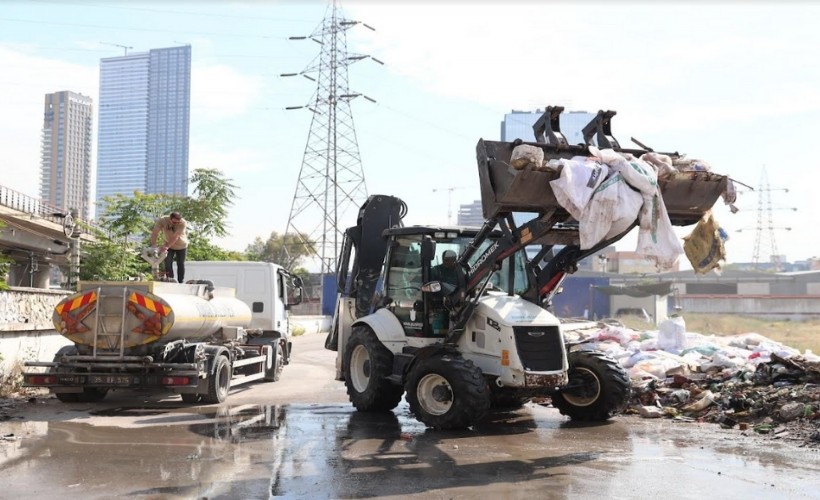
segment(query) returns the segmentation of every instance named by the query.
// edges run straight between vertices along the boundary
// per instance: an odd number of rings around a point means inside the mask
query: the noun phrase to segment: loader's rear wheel
[[[553,405],[563,414],[574,420],[589,421],[604,421],[624,410],[630,398],[631,388],[627,373],[616,361],[600,352],[590,351],[575,351],[568,354],[569,370],[569,382],[567,388],[552,396]]]
[[[231,378],[232,376],[230,363],[227,357],[219,355],[216,360],[214,372],[209,380],[208,387],[208,393],[202,396],[202,402],[209,404],[219,404],[224,402],[227,398],[230,387]]]
[[[363,326],[358,326],[353,329],[351,336],[346,345],[344,356],[344,367],[345,383],[350,401],[358,411],[390,411],[398,405],[404,391],[401,386],[392,383],[386,378],[392,373],[393,355],[379,340],[375,334],[370,328]]]
[[[281,344],[278,339],[268,347],[272,350],[271,357],[271,363],[269,367],[266,363],[264,379],[265,381],[274,382],[279,380],[284,366],[284,353]]]
[[[411,370],[406,383],[407,399],[411,410],[417,419],[429,427],[447,430],[465,428],[474,424],[485,416],[490,406],[490,389],[481,371],[470,360],[466,360],[457,355],[443,354],[419,360]]]

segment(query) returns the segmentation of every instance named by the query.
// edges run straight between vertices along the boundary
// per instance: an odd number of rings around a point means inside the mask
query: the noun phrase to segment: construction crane
[[[101,42],[99,42],[100,44],[118,47],[123,49],[124,51],[124,55],[127,55],[127,51],[130,49],[133,49],[133,47],[115,43]]]
[[[447,219],[448,225],[452,225],[452,194],[454,190],[461,189],[466,189],[470,186],[449,186],[451,187],[440,188],[436,188],[432,189],[433,193],[438,192],[447,191],[448,199],[448,206]]]

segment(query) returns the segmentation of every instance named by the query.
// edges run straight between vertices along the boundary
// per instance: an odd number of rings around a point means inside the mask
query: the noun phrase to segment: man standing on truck
[[[187,230],[187,222],[182,217],[179,212],[175,211],[166,216],[162,217],[156,220],[151,235],[151,245],[156,247],[159,233],[162,232],[164,239],[164,244],[159,250],[168,252],[164,262],[166,276],[172,279],[174,278],[173,263],[176,260],[178,282],[183,283],[184,281],[185,268],[184,264],[186,256],[188,242],[186,230]]]

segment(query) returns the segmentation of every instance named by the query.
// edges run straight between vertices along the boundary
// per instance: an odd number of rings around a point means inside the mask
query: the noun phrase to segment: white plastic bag
[[[663,321],[659,325],[659,331],[657,343],[659,349],[669,352],[679,353],[685,348],[686,342],[686,328],[684,319],[679,316],[675,317],[671,317]]]
[[[605,238],[610,238],[622,233],[628,229],[638,217],[642,203],[641,195],[630,188],[619,173],[615,173],[601,184],[595,191],[579,218],[580,226],[580,249],[586,249],[590,248]]]
[[[608,167],[599,163],[592,158],[580,157],[575,157],[570,160],[561,159],[562,168],[560,177],[550,182],[552,188],[557,201],[564,208],[580,223],[582,213],[596,189],[609,175]]]

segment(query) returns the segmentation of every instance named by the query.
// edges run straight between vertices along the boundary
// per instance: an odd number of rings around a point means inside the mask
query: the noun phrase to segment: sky
[[[713,212],[730,237],[727,243],[727,263],[752,261],[760,215],[765,229],[761,234],[760,258],[765,261],[774,249],[791,261],[820,256],[820,233],[815,228],[816,175],[820,158],[812,149],[820,136],[820,68],[816,53],[820,43],[820,7],[805,2],[700,3],[618,2],[384,2],[351,0],[341,4],[346,18],[371,25],[375,32],[358,25],[347,31],[348,50],[385,61],[382,66],[365,59],[349,67],[350,89],[374,98],[376,103],[357,98],[351,105],[368,194],[396,195],[409,204],[405,224],[445,224],[460,204],[480,199],[474,147],[479,139],[498,140],[504,113],[556,105],[578,111],[616,110],[611,131],[623,146],[631,146],[630,136],[660,151],[675,151],[709,162],[715,171],[758,189],[765,173],[770,190],[740,188],[739,213],[732,215],[719,199]],[[255,238],[285,232],[310,126],[309,111],[284,109],[309,103],[315,89],[308,79],[279,76],[303,70],[318,56],[318,44],[288,38],[312,33],[327,11],[327,1],[186,2],[3,0],[0,11],[0,185],[37,197],[44,94],[68,89],[98,99],[99,59],[123,54],[123,44],[131,53],[184,44],[192,45],[190,168],[219,168],[238,186],[238,197],[228,219],[230,236],[216,242],[227,249],[244,250]],[[635,250],[634,233],[618,243],[618,250]],[[356,214],[349,212],[341,225],[354,225]],[[678,228],[678,235],[686,235],[692,228]]]

